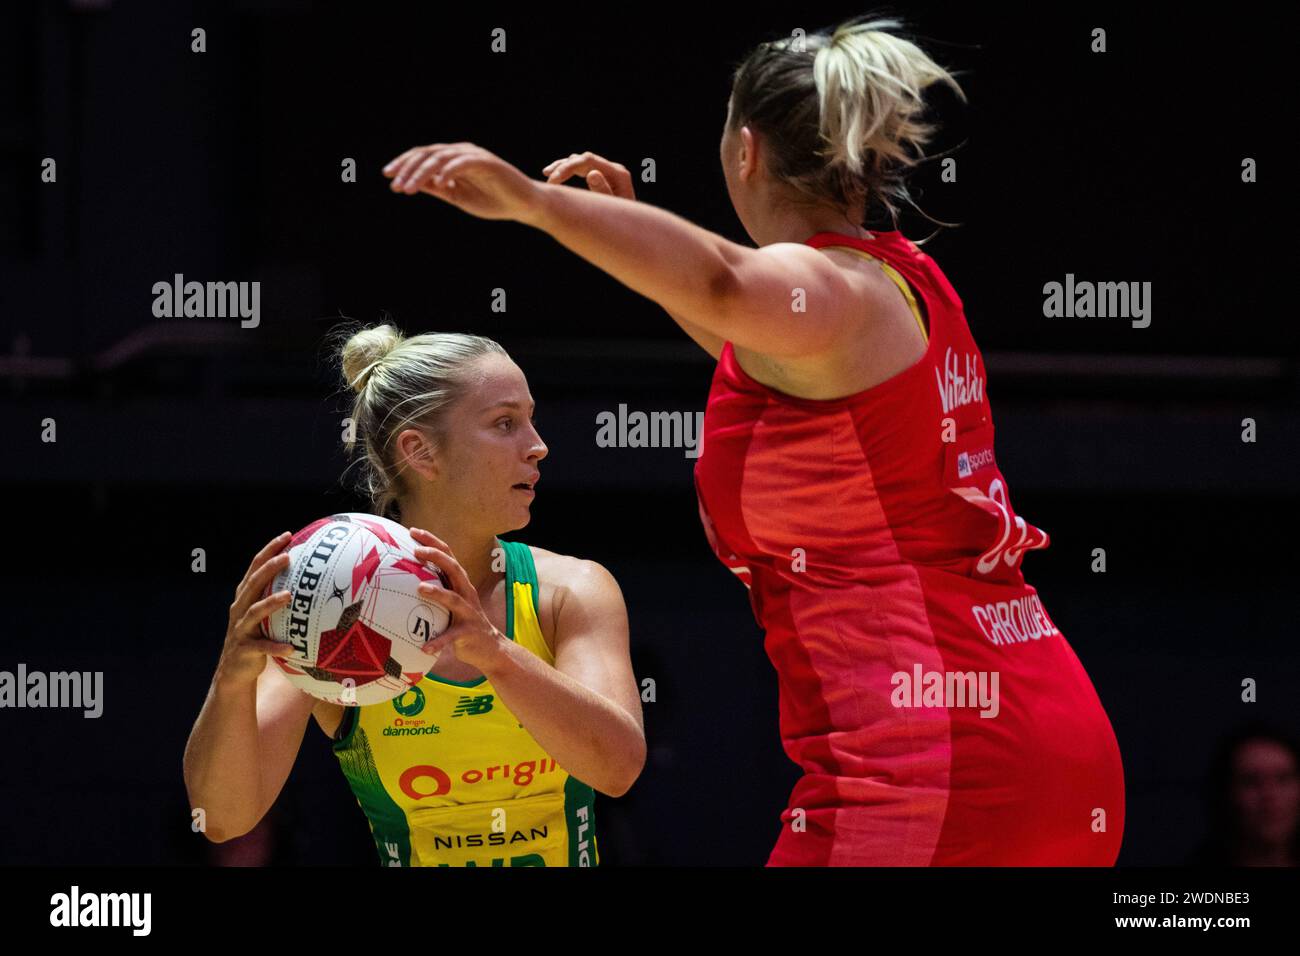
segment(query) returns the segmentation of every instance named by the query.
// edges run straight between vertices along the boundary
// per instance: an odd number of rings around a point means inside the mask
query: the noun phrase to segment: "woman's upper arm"
[[[611,573],[596,561],[575,560],[575,572],[569,575],[556,614],[554,658],[556,668],[597,693],[623,707],[643,729],[641,702],[630,659],[629,628],[625,603],[620,588]]]
[[[687,317],[691,321],[698,321],[705,329],[744,349],[779,358],[800,358],[828,352],[840,344],[862,314],[863,302],[843,270],[824,254],[805,244],[782,242],[755,249],[737,246],[730,256],[724,284],[718,295],[716,316]]]

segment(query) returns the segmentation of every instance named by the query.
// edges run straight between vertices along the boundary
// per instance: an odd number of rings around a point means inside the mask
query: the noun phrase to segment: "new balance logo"
[[[463,696],[459,698],[456,706],[452,713],[452,717],[483,714],[492,710],[493,695],[481,695],[479,696]]]

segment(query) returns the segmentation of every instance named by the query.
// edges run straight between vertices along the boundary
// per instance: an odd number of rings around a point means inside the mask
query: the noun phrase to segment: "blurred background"
[[[955,224],[924,243],[959,293],[988,370],[1000,461],[1019,513],[1052,535],[1051,548],[1028,556],[1024,571],[1092,677],[1120,740],[1129,795],[1121,865],[1242,863],[1233,841],[1295,849],[1298,651],[1294,578],[1300,455],[1292,244],[1273,239],[1283,192],[1275,50],[1268,26],[1244,14],[1213,26],[1091,5],[1074,13],[1020,5],[637,7],[613,14],[293,2],[141,3],[12,1],[0,14],[0,482],[12,535],[0,561],[11,595],[0,636],[0,669],[104,671],[104,716],[88,721],[77,711],[0,710],[9,745],[0,778],[0,863],[375,864],[367,824],[314,723],[284,793],[258,831],[215,849],[191,831],[180,757],[216,664],[232,593],[252,555],[270,536],[339,510],[369,510],[346,484],[340,438],[346,399],[323,337],[342,318],[393,322],[407,332],[471,330],[500,340],[528,376],[548,454],[530,526],[506,537],[603,562],[624,588],[636,675],[655,679],[656,701],[644,705],[649,762],[630,794],[596,804],[602,861],[611,865],[764,863],[797,771],[780,750],[775,680],[743,587],[712,557],[698,522],[690,459],[679,449],[598,448],[595,415],[606,410],[703,411],[714,364],[658,309],[533,229],[474,219],[429,197],[393,196],[380,167],[415,143],[472,140],[537,176],[549,161],[589,149],[635,169],[653,157],[657,181],[637,183],[638,197],[748,245],[728,200],[717,155],[732,68],[757,42],[875,10],[903,13],[928,53],[957,73],[971,104],[932,92],[940,133],[929,152],[956,150],[958,180],[943,183],[937,162],[915,172],[912,194],[930,217]],[[188,280],[261,282],[261,322],[153,317],[153,284],[181,273]],[[1043,283],[1078,280],[1152,282],[1152,321],[1043,318]],[[938,228],[912,210],[899,224],[917,242]],[[1243,159],[1258,162],[1259,183],[1242,183]],[[1089,52],[1094,28],[1106,30],[1108,52]],[[495,27],[506,29],[507,52],[490,52]],[[40,440],[45,418],[57,421],[57,443]],[[1093,548],[1105,548],[1107,572],[1092,572]],[[1258,702],[1242,703],[1245,679],[1258,682]],[[191,52],[193,28],[206,31],[206,52]],[[192,573],[192,549],[202,547],[208,570]],[[44,159],[56,160],[57,181],[41,182]],[[492,311],[495,288],[507,289],[507,311]],[[341,180],[344,160],[356,160],[356,182]],[[1242,442],[1243,419],[1255,421],[1257,440]]]

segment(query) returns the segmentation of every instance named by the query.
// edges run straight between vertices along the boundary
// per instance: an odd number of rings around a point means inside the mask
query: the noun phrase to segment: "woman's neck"
[[[401,522],[404,526],[424,529],[435,535],[448,545],[452,555],[463,568],[471,583],[481,595],[491,591],[504,572],[504,555],[497,550],[500,546],[496,534],[461,526],[450,515],[438,513],[431,509],[414,506],[401,510]]]

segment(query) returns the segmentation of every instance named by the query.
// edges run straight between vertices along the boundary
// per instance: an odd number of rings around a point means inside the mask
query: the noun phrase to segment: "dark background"
[[[1095,6],[1051,13],[1039,5],[630,5],[626,10],[247,3],[11,3],[0,14],[0,477],[9,532],[0,567],[8,586],[0,669],[104,671],[106,712],[0,710],[7,752],[0,771],[0,863],[198,863],[206,847],[190,830],[180,758],[218,656],[230,596],[253,552],[272,535],[337,510],[368,510],[341,480],[343,396],[322,339],[339,318],[392,319],[406,331],[474,331],[498,338],[528,375],[549,452],[530,526],[508,537],[603,562],[628,600],[636,675],[656,679],[658,700],[644,706],[650,760],[628,796],[597,803],[602,857],[608,863],[762,864],[797,772],[778,745],[775,680],[743,588],[711,555],[697,520],[690,460],[679,450],[597,448],[594,415],[608,409],[703,410],[713,365],[660,310],[533,229],[474,219],[429,197],[394,197],[379,168],[415,143],[473,140],[537,176],[547,162],[587,148],[638,169],[642,156],[656,159],[658,182],[637,184],[639,197],[745,244],[716,157],[732,67],[759,40],[830,25],[869,8],[904,13],[929,54],[958,73],[970,105],[939,88],[931,96],[942,130],[929,152],[957,148],[958,182],[940,183],[936,163],[915,173],[912,193],[931,217],[961,224],[925,244],[958,291],[989,370],[1000,460],[1018,512],[1053,536],[1024,569],[1095,682],[1124,752],[1129,809],[1121,864],[1181,863],[1203,832],[1200,787],[1214,742],[1245,719],[1263,715],[1297,730],[1295,587],[1297,380],[1292,244],[1276,238],[1289,168],[1272,140],[1290,112],[1277,29],[1242,7],[1229,20],[1135,15]],[[275,814],[279,862],[375,863],[366,823],[314,723]],[[1122,319],[1044,319],[1042,286],[1070,272],[1079,279],[1152,282],[1153,324],[1141,330]],[[154,319],[152,283],[188,279],[262,282],[261,326],[242,330],[238,320]],[[936,228],[912,211],[900,225],[916,241]],[[1089,53],[1092,28],[1107,29],[1109,53]],[[1241,183],[1242,158],[1258,160],[1260,183]],[[1259,680],[1259,704],[1239,701],[1245,677]],[[507,29],[507,54],[490,53],[490,30]],[[207,29],[207,53],[191,53],[191,28]],[[45,156],[58,160],[57,184],[39,181]],[[340,182],[342,158],[357,160],[358,183]],[[207,573],[190,572],[192,548],[207,549]],[[57,420],[58,443],[39,440],[45,417]],[[1094,547],[1106,548],[1108,572],[1090,571]],[[1258,422],[1258,442],[1240,441],[1243,418]],[[495,287],[508,290],[508,312],[490,310]]]

